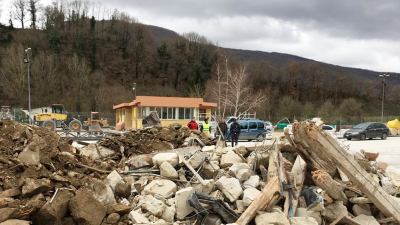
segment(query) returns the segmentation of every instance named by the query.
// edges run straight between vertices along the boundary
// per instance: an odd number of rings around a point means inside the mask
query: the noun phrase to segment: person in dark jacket
[[[233,147],[238,144],[238,141],[240,133],[240,126],[236,119],[234,119],[232,124],[230,126],[230,134],[232,147]]]
[[[216,134],[218,135],[222,135],[223,140],[225,140],[227,134],[228,128],[228,127],[224,120],[220,120],[218,124],[218,129],[217,127]]]

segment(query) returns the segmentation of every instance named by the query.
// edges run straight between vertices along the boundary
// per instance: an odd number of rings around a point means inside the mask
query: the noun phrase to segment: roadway
[[[355,153],[361,151],[359,150],[364,150],[368,152],[379,152],[379,156],[376,161],[380,161],[388,163],[389,167],[387,169],[388,172],[394,172],[400,174],[400,137],[389,137],[385,140],[378,139],[359,141],[361,140],[354,140],[338,139],[338,141],[348,148],[350,152]],[[248,142],[240,141],[238,145],[248,146],[252,146],[261,144],[261,142]],[[274,133],[274,137],[279,137],[283,133]],[[272,143],[272,140],[267,140],[266,143]]]

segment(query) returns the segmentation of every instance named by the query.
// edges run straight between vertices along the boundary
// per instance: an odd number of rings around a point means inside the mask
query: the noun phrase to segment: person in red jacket
[[[190,130],[198,130],[198,126],[197,121],[196,123],[194,116],[189,123],[187,124],[189,125],[187,125]]]

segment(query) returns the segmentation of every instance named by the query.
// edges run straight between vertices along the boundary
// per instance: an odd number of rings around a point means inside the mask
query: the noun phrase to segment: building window
[[[175,119],[175,108],[167,108],[168,110],[167,109],[168,113],[168,119]]]
[[[199,119],[200,121],[204,121],[206,117],[206,109],[199,109]]]
[[[191,119],[193,116],[193,108],[179,108],[178,113],[178,119]]]

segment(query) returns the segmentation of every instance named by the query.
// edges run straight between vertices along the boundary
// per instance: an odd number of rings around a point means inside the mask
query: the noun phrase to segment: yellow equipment
[[[53,104],[51,107],[51,112],[47,112],[47,107],[45,112],[36,114],[34,118],[35,122],[37,122],[40,126],[45,127],[51,130],[55,130],[58,127],[67,128],[67,127],[72,131],[79,132],[82,128],[82,124],[79,120],[72,118],[70,118],[66,112],[64,110],[64,106],[61,104]],[[68,122],[68,126],[66,125]]]
[[[394,119],[394,120],[389,121],[388,120],[387,125],[392,135],[399,135],[400,133],[400,121],[398,119]]]
[[[91,112],[91,116],[83,123],[88,127],[89,131],[101,131],[102,129],[102,128],[110,126],[108,124],[108,120],[100,117],[100,113],[98,112]]]

